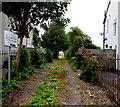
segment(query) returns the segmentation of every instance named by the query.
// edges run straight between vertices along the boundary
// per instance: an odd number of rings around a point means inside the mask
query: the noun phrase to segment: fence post
[[[120,55],[118,53],[117,58],[117,70],[120,70]]]
[[[116,97],[115,100],[118,101],[118,89],[117,84],[118,86],[118,80],[117,71],[115,74],[115,81],[116,79],[115,88],[115,94],[116,92],[115,97]]]

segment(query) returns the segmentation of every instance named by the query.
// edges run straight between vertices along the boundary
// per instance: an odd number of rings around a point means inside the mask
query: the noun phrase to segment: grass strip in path
[[[44,105],[43,106],[45,105],[52,106],[57,104],[57,91],[58,93],[60,86],[61,88],[61,83],[63,82],[62,79],[63,81],[65,77],[65,73],[64,60],[56,60],[52,63],[51,63],[47,69],[49,70],[49,77],[45,79],[41,82],[39,84],[36,89],[36,92],[32,93],[33,96],[29,99],[29,104],[27,105],[35,105],[40,106]]]

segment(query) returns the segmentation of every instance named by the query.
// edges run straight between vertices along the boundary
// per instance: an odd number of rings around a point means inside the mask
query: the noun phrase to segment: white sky
[[[71,22],[67,28],[66,29],[67,33],[68,32],[70,27],[74,27],[78,26],[84,33],[91,37],[92,40],[95,45],[102,47],[103,43],[103,39],[102,39],[103,37],[98,33],[103,32],[103,26],[104,12],[107,8],[107,6],[109,2],[109,0],[72,0],[68,7],[68,11],[66,13],[65,17],[69,18],[71,21]]]

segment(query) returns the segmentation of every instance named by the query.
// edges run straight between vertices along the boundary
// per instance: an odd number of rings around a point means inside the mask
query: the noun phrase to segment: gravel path
[[[57,101],[58,99],[58,105],[111,105],[113,106],[114,104],[107,96],[106,92],[101,88],[98,86],[94,86],[93,84],[87,83],[79,79],[78,75],[81,71],[82,70],[78,70],[75,72],[70,69],[70,66],[66,60],[61,60],[63,61],[58,60],[60,64],[61,63],[65,62],[65,66],[66,70],[65,71],[63,70],[64,74],[65,72],[65,77],[62,77],[62,81],[65,81],[61,84],[61,88],[58,91],[58,96]],[[7,96],[4,98],[6,106],[7,105],[24,105],[28,104],[28,100],[31,96],[34,91],[35,91],[36,87],[38,84],[40,82],[47,77],[48,77],[49,73],[47,69],[44,71],[38,70],[38,72],[32,76],[31,77],[30,79],[23,82],[21,82],[20,87],[21,85],[20,89],[17,89],[12,92]]]
[[[66,100],[67,98],[66,103],[69,105],[81,105],[81,100],[79,94],[77,85],[76,78],[73,73],[73,72],[70,67],[68,63],[66,61],[66,72],[67,70],[66,78],[68,85],[67,83],[66,96]]]
[[[32,76],[31,77],[30,79],[23,82],[21,82],[20,87],[21,85],[20,89],[13,90],[9,95],[4,98],[5,100],[5,105],[24,105],[28,104],[28,100],[31,96],[32,92],[34,92],[36,88],[36,87],[38,84],[40,82],[48,76],[48,72],[46,71],[44,71],[38,70],[37,73]]]
[[[112,102],[105,91],[106,90],[104,90],[98,86],[96,86],[90,83],[85,82],[79,79],[78,73],[79,75],[81,72],[81,70],[73,71],[71,70],[70,66],[67,61],[65,61],[66,71],[66,75],[64,79],[64,83],[62,85],[62,90],[59,92],[58,93],[60,97],[59,96],[58,102],[59,100],[59,105],[79,105],[77,106],[82,105],[102,105],[113,106],[115,105],[114,102]]]

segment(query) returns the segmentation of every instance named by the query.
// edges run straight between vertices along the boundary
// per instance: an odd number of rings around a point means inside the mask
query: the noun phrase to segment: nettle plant
[[[82,63],[82,67],[80,68],[82,68],[82,72],[80,76],[80,79],[82,79],[87,82],[92,82],[90,83],[96,84],[98,81],[98,77],[96,72],[98,69],[99,62],[97,60],[95,56],[83,56],[83,59],[81,63]]]

